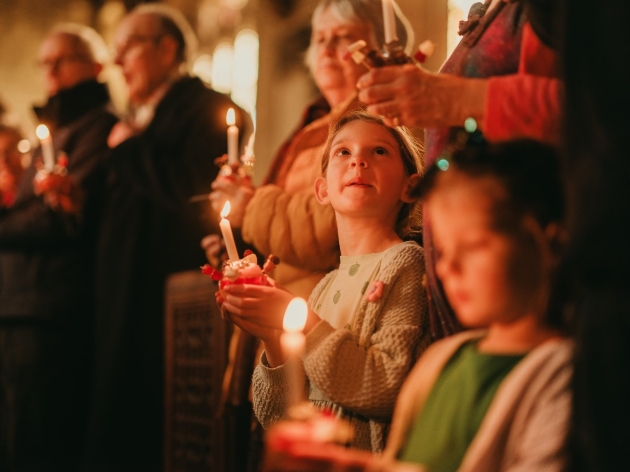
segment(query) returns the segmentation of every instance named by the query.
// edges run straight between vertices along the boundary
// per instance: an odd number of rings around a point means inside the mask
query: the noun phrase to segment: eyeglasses
[[[42,69],[56,69],[61,66],[66,64],[80,62],[87,62],[91,59],[85,55],[77,54],[71,54],[69,55],[63,55],[58,57],[52,58],[47,58],[38,60],[35,65]]]
[[[111,57],[115,60],[124,56],[131,50],[135,47],[139,45],[144,43],[151,42],[157,45],[165,35],[161,34],[159,35],[130,35],[123,43],[111,45],[110,50]]]

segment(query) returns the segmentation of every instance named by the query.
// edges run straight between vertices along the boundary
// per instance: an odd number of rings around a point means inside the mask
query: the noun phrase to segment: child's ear
[[[415,196],[414,196],[416,188],[417,188],[420,182],[421,178],[419,174],[416,173],[409,176],[407,181],[407,185],[403,189],[401,197],[401,201],[405,203],[413,203],[419,199]]]
[[[326,179],[322,177],[318,177],[315,182],[315,194],[318,201],[321,205],[326,205],[330,203],[328,196],[328,192],[327,183]]]

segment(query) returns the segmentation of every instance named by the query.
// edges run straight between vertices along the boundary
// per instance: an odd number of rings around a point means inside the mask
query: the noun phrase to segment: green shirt
[[[410,431],[406,445],[401,451],[400,460],[424,465],[432,472],[454,471],[459,467],[466,451],[472,441],[501,382],[514,367],[525,355],[502,355],[482,353],[477,350],[477,340],[462,345],[449,361],[443,369]]]

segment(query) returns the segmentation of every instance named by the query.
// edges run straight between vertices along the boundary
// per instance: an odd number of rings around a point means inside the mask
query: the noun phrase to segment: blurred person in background
[[[165,284],[168,276],[176,272],[196,270],[206,261],[199,242],[204,235],[218,230],[218,218],[211,215],[206,205],[189,203],[190,196],[207,193],[219,170],[213,161],[227,152],[226,115],[230,107],[235,110],[237,127],[245,131],[249,117],[225,95],[207,88],[202,81],[188,74],[186,64],[193,52],[195,39],[191,28],[178,10],[159,4],[145,4],[131,11],[120,23],[114,39],[115,62],[120,68],[127,84],[129,114],[114,126],[108,140],[112,153],[104,214],[98,249],[97,276],[96,372],[86,455],[86,468],[91,471],[162,470],[164,451],[164,340]]]
[[[45,39],[40,47],[38,59],[48,100],[43,106],[34,108],[39,120],[48,125],[59,164],[63,164],[65,176],[42,171],[42,150],[37,149],[22,179],[14,179],[17,186],[13,204],[0,210],[0,471],[73,471],[79,468],[85,433],[86,401],[89,383],[93,292],[94,253],[102,192],[109,150],[105,141],[117,118],[109,111],[109,95],[105,85],[97,81],[106,53],[104,43],[96,32],[85,26],[66,24],[55,28]],[[81,204],[65,206],[61,180],[80,197]]]
[[[18,149],[18,143],[22,140],[22,136],[19,130],[15,127],[5,125],[0,122],[0,208],[10,207],[15,200],[17,190],[17,186],[24,172],[22,164],[22,154]]]

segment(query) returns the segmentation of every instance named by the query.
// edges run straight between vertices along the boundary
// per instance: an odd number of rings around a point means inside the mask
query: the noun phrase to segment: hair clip
[[[448,170],[450,166],[450,163],[447,157],[443,156],[443,157],[438,158],[435,163],[435,165],[439,170],[444,171]]]

